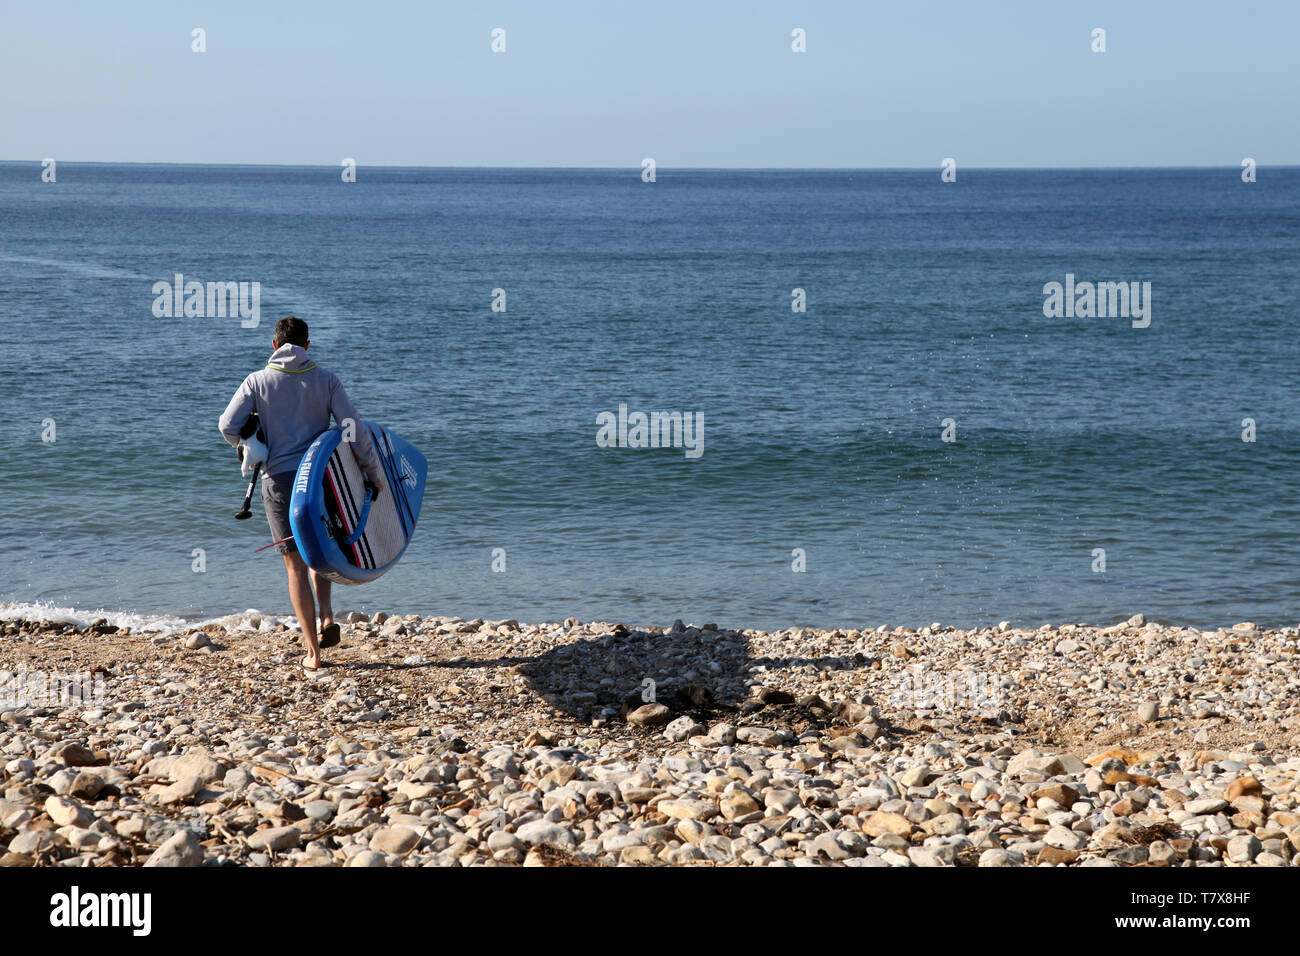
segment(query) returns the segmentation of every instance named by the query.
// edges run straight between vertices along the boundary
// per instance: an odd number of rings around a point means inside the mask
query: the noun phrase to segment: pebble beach
[[[732,630],[711,622],[653,627],[572,620],[542,624],[404,615],[346,615],[341,646],[323,652],[330,666],[314,674],[299,667],[303,641],[292,620],[251,611],[194,627],[134,630],[107,622],[0,621],[0,866],[633,866],[1102,867],[1292,866],[1300,850],[1300,628],[1263,629],[1247,621],[1208,631],[1133,618],[1109,625],[825,629]]]

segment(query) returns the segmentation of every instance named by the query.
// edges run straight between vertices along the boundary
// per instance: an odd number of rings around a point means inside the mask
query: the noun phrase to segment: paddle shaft
[[[238,519],[245,519],[251,516],[250,504],[261,465],[262,464],[255,465],[251,480],[244,498],[241,510],[234,515]]]

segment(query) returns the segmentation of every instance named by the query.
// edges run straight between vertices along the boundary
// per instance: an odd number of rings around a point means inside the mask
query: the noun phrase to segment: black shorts
[[[290,524],[290,504],[296,471],[289,471],[274,475],[263,475],[261,488],[263,502],[273,541],[279,541],[285,538],[290,539],[274,547],[282,554],[297,553],[296,543],[292,538],[292,530]]]

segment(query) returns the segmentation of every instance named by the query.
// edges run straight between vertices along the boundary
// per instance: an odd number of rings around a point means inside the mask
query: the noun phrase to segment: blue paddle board
[[[427,472],[427,459],[406,440],[379,425],[363,421],[360,426],[368,429],[386,476],[386,488],[373,503],[364,486],[365,479],[349,443],[342,440],[342,430],[336,426],[322,433],[307,450],[297,470],[290,505],[290,525],[297,547],[305,562],[320,575],[342,584],[359,584],[378,579],[400,559],[413,535],[421,508]]]

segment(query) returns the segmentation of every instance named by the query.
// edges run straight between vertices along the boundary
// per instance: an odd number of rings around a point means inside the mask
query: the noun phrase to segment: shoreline
[[[1300,849],[1299,629],[1261,630],[1248,623],[1209,631],[1147,623],[1140,615],[1108,627],[727,630],[684,626],[641,629],[605,622],[543,624],[353,613],[322,674],[300,669],[301,639],[277,617],[156,632],[0,620],[0,866],[86,859],[94,865],[134,865],[152,859],[183,865],[1042,865],[1291,865]],[[92,674],[87,701],[5,700],[18,673]]]
[[[135,631],[170,633],[219,625],[226,628],[237,627],[251,617],[275,623],[283,622],[292,627],[298,627],[296,615],[292,611],[259,609],[227,610],[208,609],[191,613],[97,607],[92,609],[57,604],[52,601],[0,601],[0,626],[9,621],[69,624],[83,628],[102,620],[118,627],[130,627]],[[802,630],[831,632],[874,631],[919,633],[926,630],[974,632],[1007,628],[1018,631],[1031,632],[1069,628],[1096,630],[1119,628],[1135,617],[1174,630],[1195,630],[1211,633],[1237,627],[1236,622],[1207,625],[1151,619],[1143,613],[1125,616],[1117,614],[1111,623],[1073,622],[1068,623],[1016,624],[1014,618],[993,623],[957,624],[950,622],[931,622],[927,624],[852,624],[818,625],[798,624],[779,627],[721,625],[738,633],[779,633]],[[513,618],[460,617],[456,615],[406,614],[401,616],[418,620],[513,620],[525,626],[554,627],[561,624],[542,620],[534,622]],[[1271,626],[1247,622],[1255,629],[1300,634],[1300,624]],[[351,614],[360,614],[368,619],[378,612],[345,609],[337,613],[340,620]],[[663,625],[637,625],[643,630],[668,630]]]

